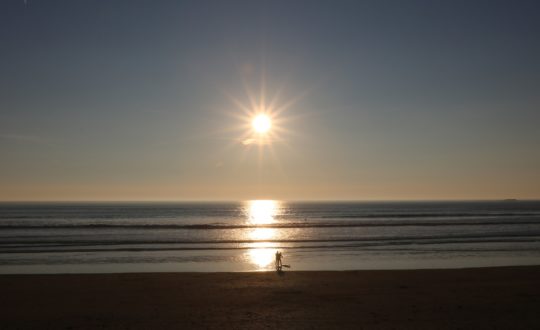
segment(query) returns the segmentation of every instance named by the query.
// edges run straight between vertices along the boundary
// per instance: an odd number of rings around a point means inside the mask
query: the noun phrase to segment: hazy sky
[[[285,199],[455,199],[540,198],[540,1],[253,1],[164,1],[2,0],[0,4],[0,200],[224,200],[266,198]],[[273,109],[274,123],[269,144],[245,143],[250,137],[249,118],[238,102],[250,108],[249,95]]]

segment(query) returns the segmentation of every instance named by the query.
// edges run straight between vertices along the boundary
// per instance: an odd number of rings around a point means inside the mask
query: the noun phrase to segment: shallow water
[[[132,203],[120,204],[26,203],[0,203],[0,273],[192,271],[251,271],[272,270],[275,251],[283,251],[285,264],[290,264],[293,270],[397,269],[408,268],[444,268],[540,264],[540,201],[464,202],[431,202],[301,203],[273,201],[249,201],[233,203]]]

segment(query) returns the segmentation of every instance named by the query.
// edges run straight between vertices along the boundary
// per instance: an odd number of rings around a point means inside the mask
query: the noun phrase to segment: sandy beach
[[[231,329],[239,328],[272,329],[297,328],[303,329],[328,328],[371,329],[531,329],[540,327],[540,266],[439,270],[316,272],[286,272],[280,275],[273,272],[251,273],[160,273],[49,275],[0,275],[1,300],[0,329],[166,329],[210,328]]]

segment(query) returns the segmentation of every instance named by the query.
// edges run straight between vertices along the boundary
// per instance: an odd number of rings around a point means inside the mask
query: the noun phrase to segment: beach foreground
[[[273,329],[296,328],[405,329],[477,328],[488,329],[525,329],[540,328],[540,266],[433,270],[319,272],[253,273],[159,273],[113,274],[35,275],[1,275],[0,329],[95,329],[236,328]]]

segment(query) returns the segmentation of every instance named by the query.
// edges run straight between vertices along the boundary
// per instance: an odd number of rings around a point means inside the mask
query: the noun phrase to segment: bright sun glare
[[[268,132],[271,127],[271,122],[270,118],[266,115],[264,114],[260,114],[255,117],[252,122],[253,129],[258,133],[264,133]]]

